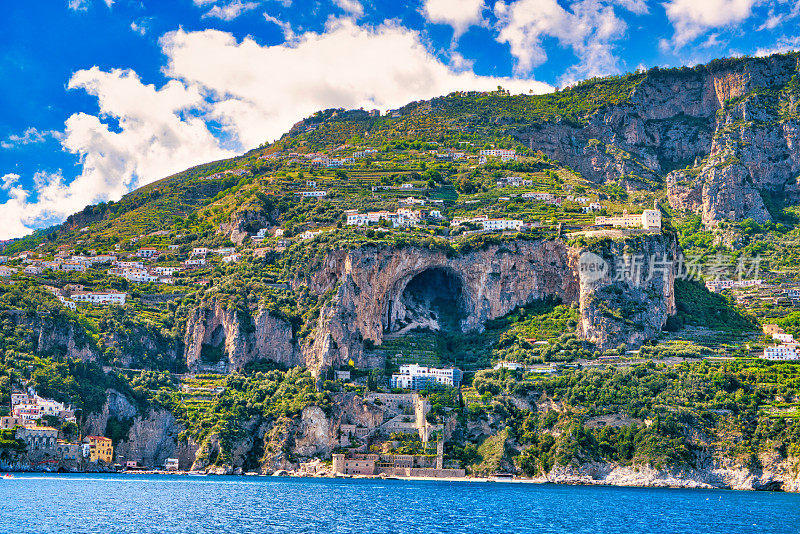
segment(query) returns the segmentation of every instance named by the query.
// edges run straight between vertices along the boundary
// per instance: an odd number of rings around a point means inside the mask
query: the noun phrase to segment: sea
[[[644,533],[675,534],[742,533],[777,534],[800,533],[800,495],[792,493],[549,485],[496,482],[470,482],[171,475],[17,474],[11,479],[0,479],[0,533],[193,533],[395,533],[399,534],[468,533]]]

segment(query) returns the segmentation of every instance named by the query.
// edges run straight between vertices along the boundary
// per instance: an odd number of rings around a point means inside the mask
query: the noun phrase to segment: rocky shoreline
[[[332,472],[329,464],[316,459],[293,470],[277,470],[271,473],[244,472],[240,469],[230,470],[222,468],[213,468],[203,471],[170,471],[145,469],[118,471],[110,470],[76,471],[56,471],[28,469],[4,469],[9,472],[50,473],[95,473],[131,475],[201,476],[221,476],[283,477],[292,478],[338,478],[380,480],[499,483],[515,483],[658,488],[693,489],[714,489],[748,491],[775,491],[800,492],[800,484],[797,478],[786,479],[773,472],[757,474],[745,469],[733,469],[721,468],[709,470],[671,471],[642,466],[634,467],[610,466],[603,464],[587,464],[578,468],[556,468],[546,475],[535,477],[504,476],[486,477],[391,477],[383,475],[337,475]]]

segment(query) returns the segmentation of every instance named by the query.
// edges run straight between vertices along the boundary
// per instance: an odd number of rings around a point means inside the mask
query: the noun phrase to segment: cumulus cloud
[[[42,143],[46,141],[48,137],[58,136],[58,133],[49,130],[41,131],[33,127],[28,127],[21,135],[13,134],[9,136],[6,140],[0,142],[0,148],[9,149],[30,144]]]
[[[422,9],[422,13],[428,21],[437,24],[446,24],[452,26],[454,30],[454,37],[457,38],[473,25],[479,24],[483,20],[482,15],[484,7],[484,0],[425,0]]]
[[[334,0],[334,3],[341,9],[350,15],[356,18],[363,16],[364,12],[363,5],[357,0]]]
[[[12,173],[8,173],[1,177],[0,178],[0,189],[5,190],[9,190],[20,178],[19,174]]]
[[[68,183],[60,173],[39,172],[34,177],[34,187],[30,193],[18,187],[12,187],[7,201],[0,206],[3,216],[0,222],[0,232],[7,237],[15,237],[29,232],[31,228],[53,223],[91,203],[118,198],[130,190],[186,168],[201,161],[234,156],[233,152],[222,148],[202,119],[190,115],[188,111],[203,111],[205,102],[197,87],[187,87],[174,79],[160,88],[142,83],[134,71],[117,69],[107,72],[95,67],[75,73],[67,85],[71,89],[80,89],[97,98],[99,115],[76,113],[67,119],[61,143],[64,149],[78,156],[82,165],[82,173]],[[10,219],[16,224],[1,224]],[[115,127],[109,126],[109,122],[116,122]]]
[[[254,9],[260,5],[256,2],[243,2],[240,0],[234,0],[226,4],[215,5],[207,12],[202,15],[203,18],[217,18],[226,21],[230,21],[236,18],[243,13]]]
[[[374,27],[357,26],[351,19],[332,21],[323,33],[308,32],[289,42],[273,46],[261,46],[249,37],[238,42],[231,34],[214,30],[195,32],[176,31],[166,34],[161,41],[163,49],[169,59],[165,73],[191,86],[201,86],[212,94],[213,104],[208,116],[221,123],[242,147],[249,147],[279,136],[300,118],[323,108],[336,107],[354,108],[367,107],[387,109],[399,106],[411,100],[427,98],[456,90],[493,89],[500,85],[517,92],[547,92],[551,86],[531,80],[478,76],[471,72],[457,72],[434,56],[422,43],[419,33],[390,22]]]
[[[672,43],[676,48],[681,48],[709,30],[715,28],[719,28],[740,22],[750,17],[754,6],[759,1],[755,0],[669,0],[664,6],[667,16],[674,28]]]
[[[494,12],[498,20],[498,42],[509,44],[511,53],[518,61],[516,68],[518,73],[527,73],[548,59],[541,40],[547,37],[556,38],[561,45],[572,49],[580,62],[565,72],[561,82],[570,82],[580,78],[617,73],[620,69],[613,48],[613,43],[623,37],[628,25],[615,13],[615,6],[637,13],[646,12],[646,7],[641,1],[631,0],[581,0],[573,2],[567,10],[555,0],[521,0],[508,4],[501,0],[495,4]]]
[[[170,81],[160,87],[143,83],[134,71],[119,69],[105,71],[95,67],[74,73],[67,87],[84,91],[98,100],[98,114],[77,113],[68,118],[60,141],[65,150],[78,156],[83,167],[80,175],[70,181],[58,173],[38,173],[30,192],[15,184],[9,185],[7,202],[0,204],[0,238],[24,235],[32,228],[54,223],[92,203],[120,197],[128,191],[201,162],[224,158],[280,136],[299,119],[321,109],[332,107],[393,109],[410,101],[461,90],[494,90],[499,84],[515,92],[548,92],[552,87],[532,80],[482,76],[445,64],[426,48],[419,33],[391,22],[375,27],[356,25],[352,19],[332,20],[323,33],[306,33],[280,45],[262,46],[249,37],[238,42],[230,33],[213,30],[190,32],[179,30],[164,35],[160,42],[168,61],[163,71]],[[222,132],[215,138],[207,125],[222,125]]]

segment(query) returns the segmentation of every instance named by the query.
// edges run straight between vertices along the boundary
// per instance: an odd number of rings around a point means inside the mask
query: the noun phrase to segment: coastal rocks
[[[247,363],[263,359],[267,359],[289,366],[302,364],[299,349],[295,341],[291,325],[287,322],[272,315],[266,310],[259,311],[254,317],[243,316],[235,310],[225,309],[219,301],[213,301],[209,307],[197,307],[188,319],[184,338],[186,365],[192,371],[205,371],[226,372],[230,370],[241,370]]]
[[[677,467],[660,469],[645,465],[624,466],[611,463],[589,462],[576,466],[557,466],[545,475],[535,477],[533,481],[563,484],[607,485],[621,486],[652,487],[691,488],[773,491],[777,490],[797,492],[800,488],[797,471],[797,459],[788,459],[780,462],[771,468],[755,469],[735,465],[728,461],[714,461],[708,468],[698,469]]]

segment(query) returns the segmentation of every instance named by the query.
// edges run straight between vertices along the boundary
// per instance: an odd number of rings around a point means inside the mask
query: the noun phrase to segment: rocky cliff
[[[284,320],[273,316],[268,311],[260,310],[252,317],[243,317],[235,310],[224,309],[220,302],[214,301],[209,306],[196,308],[188,320],[184,339],[186,364],[191,371],[203,370],[224,372],[241,369],[248,363],[260,359],[267,359],[289,366],[299,365],[303,363],[299,347],[294,337],[291,325]]]
[[[364,348],[381,344],[386,335],[420,328],[466,332],[481,331],[486,321],[504,316],[516,308],[546,297],[555,297],[566,303],[580,303],[581,322],[578,333],[602,349],[624,345],[635,346],[657,335],[669,315],[675,313],[672,270],[655,265],[656,259],[675,258],[676,245],[672,236],[645,234],[616,242],[609,240],[601,258],[608,268],[600,279],[581,277],[581,255],[589,249],[568,245],[562,240],[510,241],[459,254],[449,251],[417,247],[367,246],[352,250],[338,249],[327,254],[320,268],[294,284],[306,286],[315,294],[332,296],[322,307],[310,337],[298,345],[289,322],[259,310],[251,320],[217,303],[195,309],[187,322],[185,340],[188,369],[224,372],[242,368],[249,362],[264,358],[287,366],[304,365],[314,370],[352,362],[360,368],[383,368],[384,362]],[[628,255],[634,258],[637,280],[625,274],[621,262]]]
[[[716,61],[708,65],[669,71],[653,69],[643,74],[622,103],[603,107],[579,124],[557,120],[515,128],[512,134],[535,150],[541,150],[550,157],[565,163],[596,183],[618,182],[629,190],[658,187],[666,181],[670,203],[674,208],[700,213],[705,224],[712,226],[727,217],[739,220],[749,217],[762,222],[771,218],[760,195],[778,193],[797,199],[800,162],[798,54]]]
[[[351,360],[361,367],[382,367],[383,361],[371,361],[364,349],[365,344],[380,344],[387,333],[408,330],[420,326],[435,329],[445,327],[447,318],[441,316],[442,301],[456,311],[457,328],[463,331],[482,331],[485,321],[503,316],[518,307],[549,296],[559,298],[565,303],[580,302],[581,334],[603,349],[621,344],[636,345],[658,333],[669,315],[675,312],[672,269],[655,270],[647,280],[629,280],[618,270],[611,269],[599,279],[581,277],[580,257],[586,249],[568,246],[564,241],[524,241],[520,240],[487,247],[451,257],[441,251],[411,247],[400,249],[373,247],[332,253],[307,282],[310,288],[321,293],[335,288],[335,296],[321,311],[312,342],[303,349],[308,367],[319,369]],[[663,235],[644,235],[610,245],[604,253],[604,260],[613,267],[626,253],[636,255],[646,278],[653,258],[675,257],[676,247],[673,238]],[[605,312],[614,309],[617,315]]]

